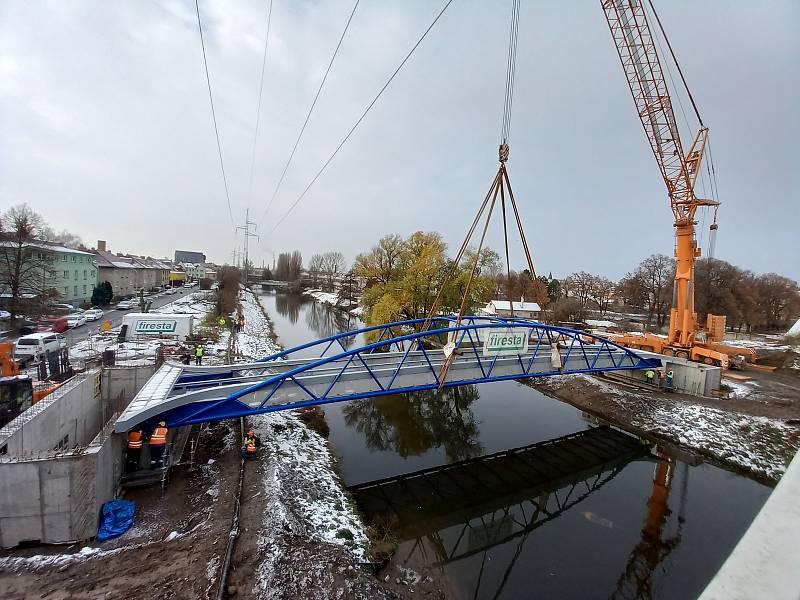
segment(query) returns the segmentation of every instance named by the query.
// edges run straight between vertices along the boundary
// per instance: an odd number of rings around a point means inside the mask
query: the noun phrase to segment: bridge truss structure
[[[140,391],[116,423],[115,430],[121,432],[143,424],[163,420],[172,427],[357,399],[458,386],[570,374],[628,370],[660,367],[659,360],[588,332],[543,324],[534,320],[485,316],[466,316],[458,322],[455,316],[439,316],[432,319],[416,319],[366,327],[330,336],[267,356],[253,363],[213,366],[188,366],[166,362]],[[487,351],[487,341],[492,333],[525,339],[524,347],[509,351]]]

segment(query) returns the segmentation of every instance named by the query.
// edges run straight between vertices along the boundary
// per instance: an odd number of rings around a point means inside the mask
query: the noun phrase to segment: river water
[[[430,468],[415,479],[354,490],[354,497],[374,525],[387,528],[399,543],[394,560],[412,569],[431,569],[456,598],[696,598],[746,529],[770,493],[767,486],[688,457],[663,453],[657,462],[644,453],[632,457],[616,446],[615,433],[596,428],[593,419],[572,407],[515,381],[451,389],[440,394],[418,393],[324,406],[333,448],[341,459],[344,482],[348,487]],[[264,292],[260,297],[274,324],[280,343],[286,348],[362,325],[357,320],[318,302],[279,293]],[[458,471],[433,468],[562,437],[545,448],[535,446],[530,472],[516,459],[460,463]],[[597,452],[607,453],[599,466]]]

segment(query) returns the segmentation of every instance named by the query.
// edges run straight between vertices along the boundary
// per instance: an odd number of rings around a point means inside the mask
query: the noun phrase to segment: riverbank
[[[235,588],[239,598],[319,598],[342,597],[363,599],[396,597],[383,590],[376,579],[361,566],[368,562],[368,540],[364,526],[346,494],[336,472],[335,460],[322,436],[308,427],[292,411],[248,417],[246,423],[263,441],[258,461],[248,463],[241,507],[241,527],[244,533],[238,540],[229,584]],[[237,335],[237,356],[248,360],[279,351],[277,337],[267,314],[251,290],[242,293],[241,303],[245,318],[245,329]]]
[[[582,374],[531,380],[528,385],[613,424],[656,441],[662,441],[700,455],[727,468],[737,471],[764,483],[775,485],[798,450],[800,403],[794,390],[779,398],[772,396],[769,403],[763,394],[754,393],[751,400],[746,392],[729,399],[716,399],[638,389],[602,378]]]

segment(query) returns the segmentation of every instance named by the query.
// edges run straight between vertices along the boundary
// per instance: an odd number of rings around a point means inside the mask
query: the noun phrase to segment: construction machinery
[[[674,254],[676,265],[668,335],[664,337],[650,333],[640,334],[618,334],[610,337],[623,345],[729,368],[731,355],[755,359],[754,350],[723,345],[726,316],[708,314],[704,328],[699,325],[694,305],[695,260],[701,256],[695,233],[697,209],[707,207],[713,209],[714,219],[711,228],[711,245],[717,229],[716,213],[719,202],[714,199],[698,198],[695,187],[708,143],[708,129],[703,123],[691,93],[686,89],[701,127],[688,151],[684,152],[670,94],[657,47],[658,41],[651,30],[644,2],[648,2],[684,85],[685,80],[650,0],[601,0],[601,4],[625,74],[639,116],[667,189],[674,218],[675,238]]]

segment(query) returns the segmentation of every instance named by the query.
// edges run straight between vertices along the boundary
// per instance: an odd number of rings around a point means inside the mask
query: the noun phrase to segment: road
[[[119,310],[114,309],[106,311],[102,319],[95,321],[90,321],[79,327],[71,329],[64,333],[70,346],[85,339],[91,335],[97,333],[102,322],[106,320],[111,322],[112,327],[116,327],[121,324],[123,315],[136,311],[139,309],[125,310]],[[197,286],[188,289],[180,288],[176,288],[178,292],[172,295],[167,295],[155,297],[146,297],[146,300],[152,300],[152,305],[151,310],[154,310],[198,290]]]

